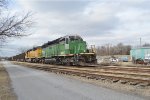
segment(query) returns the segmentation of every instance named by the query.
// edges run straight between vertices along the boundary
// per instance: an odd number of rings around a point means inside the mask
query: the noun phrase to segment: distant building
[[[143,47],[139,48],[134,48],[130,50],[130,54],[132,58],[133,59],[135,59],[133,60],[139,59],[139,58],[144,60],[145,59],[150,59],[150,47]]]

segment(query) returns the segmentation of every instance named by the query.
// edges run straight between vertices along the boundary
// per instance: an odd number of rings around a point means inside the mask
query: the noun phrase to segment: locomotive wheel
[[[65,65],[70,66],[70,59],[68,58],[66,58],[65,63]]]
[[[81,66],[84,66],[85,64],[85,62],[81,60],[80,60],[78,64]]]
[[[70,66],[70,62],[66,62],[66,65],[69,66]]]

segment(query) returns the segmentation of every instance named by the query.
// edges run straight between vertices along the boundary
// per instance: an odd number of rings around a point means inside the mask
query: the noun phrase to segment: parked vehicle
[[[113,62],[117,62],[120,61],[116,58],[110,58],[110,61]]]
[[[148,64],[150,64],[150,54],[146,54],[148,55],[145,55],[144,62]]]
[[[126,57],[122,57],[120,58],[122,62],[128,62],[128,57],[124,56]]]

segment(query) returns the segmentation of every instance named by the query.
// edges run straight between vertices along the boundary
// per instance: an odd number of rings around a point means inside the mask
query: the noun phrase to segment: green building
[[[140,48],[135,48],[131,49],[130,54],[133,60],[134,59],[139,59],[140,58],[144,60],[145,59],[149,59],[150,57],[150,47],[142,47]]]

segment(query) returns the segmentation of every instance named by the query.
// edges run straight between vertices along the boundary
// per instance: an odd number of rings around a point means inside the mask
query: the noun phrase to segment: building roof
[[[138,49],[150,49],[150,47],[138,47],[130,49],[132,50],[135,49],[133,50]]]

